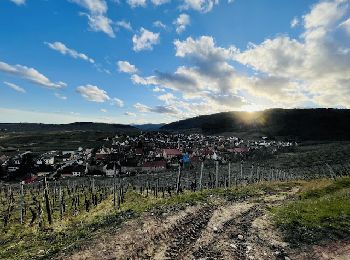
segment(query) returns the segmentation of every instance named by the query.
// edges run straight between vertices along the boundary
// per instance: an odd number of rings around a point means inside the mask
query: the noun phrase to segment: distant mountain
[[[156,131],[160,129],[161,127],[165,125],[166,124],[142,124],[138,125],[131,125],[141,130],[146,131]]]
[[[19,132],[39,132],[44,131],[42,132],[53,131],[90,131],[113,132],[139,132],[139,129],[129,125],[115,124],[98,123],[88,122],[75,122],[77,123],[63,124],[52,124],[30,123],[0,123],[0,131]]]
[[[171,123],[163,126],[160,130],[171,131],[197,131],[208,134],[214,134],[226,132],[233,132],[242,133],[246,132],[253,133],[257,133],[269,136],[279,136],[291,138],[295,138],[301,140],[350,140],[350,110],[346,109],[270,109],[265,111],[255,112],[227,112],[209,115],[200,116]]]

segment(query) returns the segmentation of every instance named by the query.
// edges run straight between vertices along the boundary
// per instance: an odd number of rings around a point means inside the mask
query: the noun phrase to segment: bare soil
[[[286,260],[293,259],[329,259],[350,260],[350,241],[346,241],[330,243],[323,246],[311,246],[296,250],[290,248],[289,244],[284,241],[282,236],[272,223],[267,210],[269,206],[284,203],[291,195],[297,193],[297,189],[293,189],[264,197],[259,200],[250,199],[236,202],[221,199],[212,198],[213,203],[204,203],[193,206],[189,205],[183,209],[170,209],[160,214],[153,212],[147,212],[140,217],[126,222],[113,234],[106,234],[85,246],[76,252],[59,256],[59,259],[143,259],[155,259],[159,260],[168,259],[240,259],[281,259]]]

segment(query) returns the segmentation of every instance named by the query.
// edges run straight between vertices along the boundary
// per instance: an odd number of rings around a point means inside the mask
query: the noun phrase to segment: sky
[[[270,0],[0,0],[0,122],[20,122],[65,123],[84,121],[130,124],[153,123],[166,123],[200,115],[226,111],[254,111],[269,108],[350,107],[350,0],[296,0],[292,1]]]

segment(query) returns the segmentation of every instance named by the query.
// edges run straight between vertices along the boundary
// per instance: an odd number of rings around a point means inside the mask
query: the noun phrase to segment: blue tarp
[[[183,162],[185,163],[189,163],[190,161],[189,155],[186,153],[187,154],[183,154]]]

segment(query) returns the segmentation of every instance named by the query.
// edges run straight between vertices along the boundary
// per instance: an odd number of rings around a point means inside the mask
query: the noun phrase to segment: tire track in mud
[[[190,215],[183,219],[174,227],[172,231],[173,238],[170,242],[170,245],[165,249],[164,254],[164,259],[186,259],[189,251],[192,247],[193,243],[195,243],[200,236],[203,229],[205,229],[213,213],[214,209],[211,205],[208,207],[204,207],[196,213]]]
[[[147,236],[136,242],[139,246],[132,251],[134,252],[128,255],[127,259],[181,259],[180,257],[185,254],[187,246],[197,239],[201,231],[206,225],[212,213],[212,207],[206,206],[202,206],[195,209],[184,214],[183,213],[181,218],[178,218],[166,227],[160,227],[152,236]]]
[[[222,244],[226,243],[229,239],[226,235],[225,231],[227,228],[224,224],[233,219],[237,219],[241,214],[251,208],[254,204],[243,202],[234,203],[225,201],[227,202],[220,205],[214,212],[206,228],[202,233],[201,237],[197,240],[191,251],[189,252],[188,259],[225,259],[223,250],[222,249]]]
[[[263,215],[263,211],[257,205],[252,207],[252,208],[245,212],[236,220],[232,219],[225,223],[224,226],[229,230],[228,235],[230,239],[233,243],[231,244],[232,252],[236,259],[249,259],[250,253],[252,249],[251,242],[251,229],[253,221],[257,218]]]

